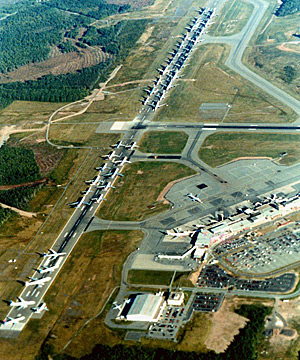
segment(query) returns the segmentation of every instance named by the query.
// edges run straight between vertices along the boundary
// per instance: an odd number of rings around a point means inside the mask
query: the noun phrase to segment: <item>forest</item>
[[[4,204],[18,208],[23,210],[27,210],[27,206],[29,201],[32,200],[37,193],[41,187],[43,185],[34,185],[36,186],[24,187],[20,187],[8,190],[4,190],[0,191],[0,202],[4,203]]]
[[[12,185],[35,181],[41,179],[40,171],[35,159],[34,154],[32,150],[18,147],[10,147],[4,144],[0,149],[0,185]]]
[[[244,359],[251,360],[257,359],[257,350],[259,341],[263,338],[262,332],[264,327],[264,318],[271,313],[271,308],[258,305],[242,305],[236,312],[250,320],[244,328],[240,330],[239,334],[235,336],[233,341],[224,353],[217,354],[212,351],[205,353],[187,352],[170,350],[159,348],[153,348],[138,346],[130,346],[118,345],[111,347],[108,345],[96,345],[91,354],[81,357],[80,360],[111,360],[116,359],[137,360],[165,360],[169,359],[176,360],[238,360]],[[40,353],[35,360],[47,360],[51,357],[55,360],[79,360],[66,355],[54,355],[54,351],[52,347],[45,342]]]
[[[130,5],[124,5],[108,4],[103,0],[47,0],[49,1],[23,3],[14,14],[1,21],[0,34],[0,73],[6,73],[26,64],[40,62],[48,58],[52,45],[59,45],[64,47],[63,38],[65,33],[72,34],[72,29],[75,28],[89,26],[90,22],[96,19],[100,19],[116,13],[126,12],[130,9]],[[70,51],[70,45],[67,45],[67,51]]]
[[[78,72],[55,76],[51,74],[44,76],[37,80],[31,80],[24,82],[19,82],[3,84],[0,84],[0,108],[4,108],[10,104],[15,100],[40,101],[53,102],[71,102],[87,96],[90,92],[99,82],[104,80],[108,73],[110,61],[76,71]]]
[[[7,208],[4,208],[0,206],[0,229],[1,227],[14,213],[13,211]]]
[[[50,0],[43,2],[43,4],[49,6],[68,11],[70,11],[96,19],[100,19],[111,15],[117,13],[121,13],[128,12],[131,7],[129,4],[120,5],[114,4],[109,4],[104,0]]]
[[[130,49],[134,46],[136,42],[144,31],[147,24],[149,20],[134,20],[132,21],[119,21],[116,25],[108,27],[98,29],[94,27],[89,27],[82,37],[82,41],[87,44],[91,46],[98,45],[102,46],[104,51],[118,56],[123,59],[127,56]]]
[[[0,34],[0,72],[5,73],[11,71],[20,66],[29,63],[34,63],[42,61],[48,58],[51,45],[57,45],[62,42],[64,33],[75,25],[87,25],[86,20],[80,16],[75,16],[67,13],[63,13],[57,9],[37,5],[35,6],[25,7],[19,10],[16,14],[1,21]]]
[[[30,80],[23,82],[19,82],[0,84],[0,109],[8,106],[15,100],[39,101],[52,102],[72,102],[87,96],[97,84],[105,79],[112,68],[126,57],[144,31],[149,20],[137,20],[133,21],[122,21],[114,26],[103,29],[89,28],[82,40],[88,44],[89,42],[103,46],[106,51],[114,55],[110,60],[91,67],[82,69],[75,72],[56,76],[50,74],[42,77],[37,80]]]
[[[293,14],[299,11],[300,11],[300,4],[299,0],[282,0],[280,5],[275,12],[275,15],[281,17]]]

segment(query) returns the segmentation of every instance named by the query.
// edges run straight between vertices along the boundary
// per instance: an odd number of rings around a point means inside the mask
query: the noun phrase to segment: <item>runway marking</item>
[[[85,206],[84,205],[81,209],[81,211],[83,211]]]
[[[78,234],[76,233],[74,233],[73,238]]]
[[[202,130],[212,131],[217,130],[217,128],[202,128]]]
[[[68,231],[64,236],[64,238],[68,235]]]
[[[32,292],[30,291],[32,290],[29,290],[26,295],[27,298],[30,294]]]
[[[258,129],[255,128],[250,128],[247,130],[254,131]]]
[[[38,291],[35,296],[35,297],[39,297],[38,296],[40,292],[41,291]]]

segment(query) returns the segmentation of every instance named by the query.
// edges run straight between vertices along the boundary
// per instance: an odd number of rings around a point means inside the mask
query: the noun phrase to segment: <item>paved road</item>
[[[212,37],[207,36],[205,43],[209,42],[218,43],[225,43],[231,46],[231,51],[225,63],[227,66],[263,90],[268,93],[281,102],[285,104],[295,111],[299,116],[300,112],[300,101],[282,90],[252,71],[242,63],[243,54],[262,19],[263,19],[267,9],[269,7],[269,3],[263,0],[246,0],[254,6],[254,9],[244,29],[239,33],[232,36]]]

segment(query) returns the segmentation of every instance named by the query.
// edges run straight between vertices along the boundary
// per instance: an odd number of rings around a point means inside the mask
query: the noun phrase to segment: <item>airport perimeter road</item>
[[[269,5],[270,4],[263,0],[246,0],[254,6],[253,12],[243,30],[239,33],[232,36],[214,37],[207,36],[205,39],[205,43],[213,42],[214,43],[225,43],[231,46],[231,51],[225,63],[227,66],[272,96],[288,106],[292,109],[300,116],[300,101],[291,96],[249,69],[242,62],[242,58],[245,50],[248,45],[251,38],[254,34],[259,24],[263,18]]]

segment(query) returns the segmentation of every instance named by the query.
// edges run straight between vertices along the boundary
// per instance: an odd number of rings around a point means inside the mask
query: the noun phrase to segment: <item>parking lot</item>
[[[198,283],[197,281],[199,287],[222,288],[232,290],[258,291],[273,292],[286,292],[291,291],[295,284],[296,280],[296,275],[292,273],[287,273],[276,277],[263,280],[251,280],[236,278],[229,274],[218,266],[216,265],[209,266],[204,266],[198,278]]]
[[[198,293],[200,294],[196,294],[193,304],[193,308],[195,311],[202,312],[214,312],[218,311],[224,299],[224,294],[203,293]]]
[[[149,327],[148,337],[167,340],[166,339],[175,341],[177,333],[180,327],[183,323],[183,319],[186,317],[184,313],[185,307],[179,307],[167,306],[162,315],[159,321],[155,323]]]
[[[245,238],[238,240],[238,243],[234,242],[225,244],[221,247],[215,250],[215,254],[224,254],[225,250],[231,254],[224,255],[223,260],[227,261],[230,265],[240,271],[247,273],[267,273],[300,261],[300,232],[286,228],[284,229],[275,231],[259,237],[256,241],[250,242]],[[230,251],[237,249],[237,251]],[[243,248],[237,248],[243,246]]]

